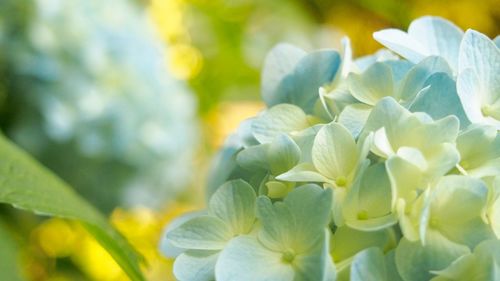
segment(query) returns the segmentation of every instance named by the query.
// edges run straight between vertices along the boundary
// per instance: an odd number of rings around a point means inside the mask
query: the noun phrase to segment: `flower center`
[[[431,218],[429,222],[429,225],[432,227],[437,227],[439,223],[438,219],[434,218]]]
[[[282,255],[282,261],[286,263],[292,263],[295,257],[295,253],[291,250],[289,250],[285,251]]]
[[[368,212],[365,210],[363,210],[359,212],[357,216],[358,219],[361,220],[367,220],[368,218]]]
[[[497,104],[492,105],[488,104],[484,105],[483,105],[481,109],[482,114],[486,117],[491,117],[496,119],[500,119],[500,112],[499,108]]]
[[[340,176],[335,180],[335,184],[339,187],[344,187],[347,183],[347,179],[345,177],[341,176]]]

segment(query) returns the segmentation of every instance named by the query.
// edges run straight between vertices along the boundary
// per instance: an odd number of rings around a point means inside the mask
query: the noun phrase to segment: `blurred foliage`
[[[121,194],[124,186],[151,186],[149,195],[129,193],[130,197],[142,201],[161,203],[169,193],[165,186],[183,185],[194,176],[205,173],[197,165],[195,174],[185,165],[192,153],[202,153],[195,159],[202,162],[243,119],[254,115],[264,106],[257,101],[260,91],[260,70],[266,52],[276,43],[286,40],[307,50],[323,47],[340,47],[340,38],[345,34],[351,38],[355,54],[359,57],[382,47],[368,38],[374,30],[390,27],[406,28],[412,19],[423,14],[441,15],[464,27],[468,26],[478,29],[491,36],[499,33],[500,7],[497,0],[474,1],[470,0],[272,0],[133,0],[138,7],[146,5],[168,48],[156,43],[143,10],[134,8],[124,1],[74,0],[1,0],[0,8],[0,126],[22,145],[103,209],[109,211],[118,203],[123,202]],[[0,208],[0,214],[19,237],[29,233],[29,243],[23,247],[23,257],[31,280],[123,280],[124,276],[107,254],[76,224],[56,219],[46,221],[31,232],[37,220],[28,215]],[[154,211],[150,209],[116,209],[111,216],[114,223],[146,257],[151,266],[146,271],[148,280],[173,280],[171,273],[172,261],[160,257],[157,247],[162,225],[191,208],[174,204],[164,211]],[[194,146],[194,103],[183,84],[171,78],[163,67],[166,63],[174,78],[185,80],[197,95],[207,150],[187,149]],[[174,144],[155,143],[162,137],[161,129],[165,129],[168,137]],[[46,13],[54,5],[66,6],[49,18]],[[96,115],[96,102],[103,101],[110,106],[100,108],[104,115]],[[153,142],[145,145],[140,138],[142,131],[153,138]],[[101,66],[91,65],[96,58],[106,58]],[[74,118],[70,126],[65,122],[68,110]],[[172,176],[176,179],[166,183],[159,175]],[[187,201],[204,193],[185,194]],[[157,122],[152,126],[145,126],[151,118]],[[168,153],[157,148],[173,147]],[[54,45],[47,49],[47,37]],[[105,142],[94,141],[100,136]],[[99,4],[108,7],[100,11]]]
[[[175,63],[171,68],[187,74],[180,76],[187,79],[199,98],[201,113],[212,115],[211,110],[217,111],[217,105],[220,100],[256,100],[259,94],[259,72],[266,52],[275,44],[282,41],[292,43],[307,50],[324,47],[339,48],[339,39],[345,34],[351,38],[355,55],[360,56],[376,51],[382,47],[374,40],[368,40],[373,32],[388,27],[393,27],[406,29],[412,19],[424,15],[439,15],[451,20],[463,28],[468,27],[478,29],[491,36],[498,34],[500,30],[500,7],[497,0],[476,1],[472,0],[349,0],[277,0],[273,1],[259,0],[254,1],[246,0],[152,0],[151,8],[165,40],[172,45],[171,54]],[[183,51],[177,52],[176,47]]]
[[[32,233],[29,245],[26,249],[25,256],[28,261],[30,280],[58,280],[62,281],[77,280],[124,281],[128,280],[120,268],[103,248],[90,236],[84,230],[80,224],[60,219],[49,219],[40,224]],[[140,252],[146,258],[147,264],[144,269],[147,280],[174,280],[172,273],[173,260],[162,257],[157,250],[160,242],[163,226],[173,218],[193,209],[190,205],[174,204],[163,211],[155,211],[145,208],[135,208],[130,210],[116,209],[111,215],[111,221]]]
[[[15,281],[20,281],[24,280],[24,276],[22,274],[22,270],[20,267],[20,262],[19,251],[20,245],[15,239],[8,226],[0,219],[0,248],[2,252],[0,256],[0,271],[4,280]]]
[[[1,125],[8,135],[67,181],[102,209],[109,212],[118,204],[146,204],[150,206],[159,206],[172,197],[175,192],[189,184],[190,163],[196,147],[195,102],[184,84],[169,76],[165,62],[165,48],[158,38],[145,10],[139,6],[125,1],[47,0],[5,0],[0,3],[0,77]]]

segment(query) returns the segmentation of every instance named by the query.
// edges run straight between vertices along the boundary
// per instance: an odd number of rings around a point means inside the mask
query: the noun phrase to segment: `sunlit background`
[[[373,31],[388,27],[406,28],[413,18],[423,15],[438,15],[450,19],[463,28],[473,28],[493,37],[500,32],[500,6],[497,0],[253,0],[0,0],[0,125],[4,133],[75,188],[83,196],[108,215],[111,221],[146,258],[148,265],[144,267],[147,280],[172,280],[172,262],[157,251],[163,228],[173,218],[188,211],[203,208],[206,173],[213,155],[242,120],[258,113],[263,107],[259,97],[260,70],[266,53],[277,42],[289,42],[308,50],[319,48],[339,48],[341,38],[347,34],[351,39],[355,56],[361,56],[382,48],[370,37]],[[20,275],[17,280],[98,280],[109,281],[128,280],[116,263],[79,224],[65,220],[42,218],[0,205],[0,250],[17,251]]]

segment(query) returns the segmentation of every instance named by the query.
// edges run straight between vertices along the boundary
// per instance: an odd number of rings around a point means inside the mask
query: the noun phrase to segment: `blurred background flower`
[[[276,43],[285,41],[309,50],[322,47],[339,48],[341,38],[347,34],[351,39],[355,56],[363,56],[382,47],[370,38],[373,31],[388,27],[406,28],[413,18],[427,14],[444,16],[464,28],[474,28],[492,37],[500,31],[500,7],[497,0],[408,0],[273,0],[2,0],[0,4],[0,126],[7,135],[76,188],[85,197],[110,215],[110,219],[147,259],[149,266],[145,270],[148,280],[172,280],[172,260],[162,257],[157,250],[163,225],[185,211],[201,208],[203,203],[205,174],[212,156],[241,121],[256,114],[264,107],[260,100],[260,71],[266,52]],[[0,245],[12,245],[1,249],[19,253],[24,280],[128,280],[109,256],[78,224],[58,219],[44,220],[0,205]]]
[[[6,93],[2,114],[3,127],[7,135],[53,170],[104,211],[110,211],[118,204],[160,206],[177,191],[189,184],[192,158],[197,148],[196,136],[195,101],[184,83],[176,80],[167,72],[165,50],[144,9],[135,4],[122,1],[44,0],[4,0],[1,9],[3,22],[2,43],[5,65],[1,83]]]

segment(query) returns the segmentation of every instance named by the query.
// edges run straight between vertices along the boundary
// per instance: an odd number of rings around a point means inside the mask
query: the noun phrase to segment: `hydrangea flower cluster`
[[[186,185],[191,169],[190,164],[196,137],[196,106],[192,95],[184,84],[172,78],[166,69],[165,50],[144,9],[132,1],[68,0],[8,0],[2,4],[5,15],[0,34],[0,46],[8,53],[3,62],[14,85],[7,88],[8,100],[4,107],[15,108],[7,126],[8,135],[107,211],[120,202],[160,205],[177,190]]]
[[[262,94],[268,108],[259,115],[244,122],[220,154],[209,184],[209,202],[207,211],[181,218],[167,229],[163,249],[167,255],[177,255],[173,272],[181,281],[284,280],[500,280],[500,135],[500,56],[499,43],[474,30],[463,31],[448,21],[435,17],[423,17],[414,21],[407,32],[391,29],[376,32],[373,37],[389,49],[353,61],[348,39],[344,41],[342,55],[332,50],[321,50],[308,53],[286,44],[276,46],[267,57],[262,78]]]

